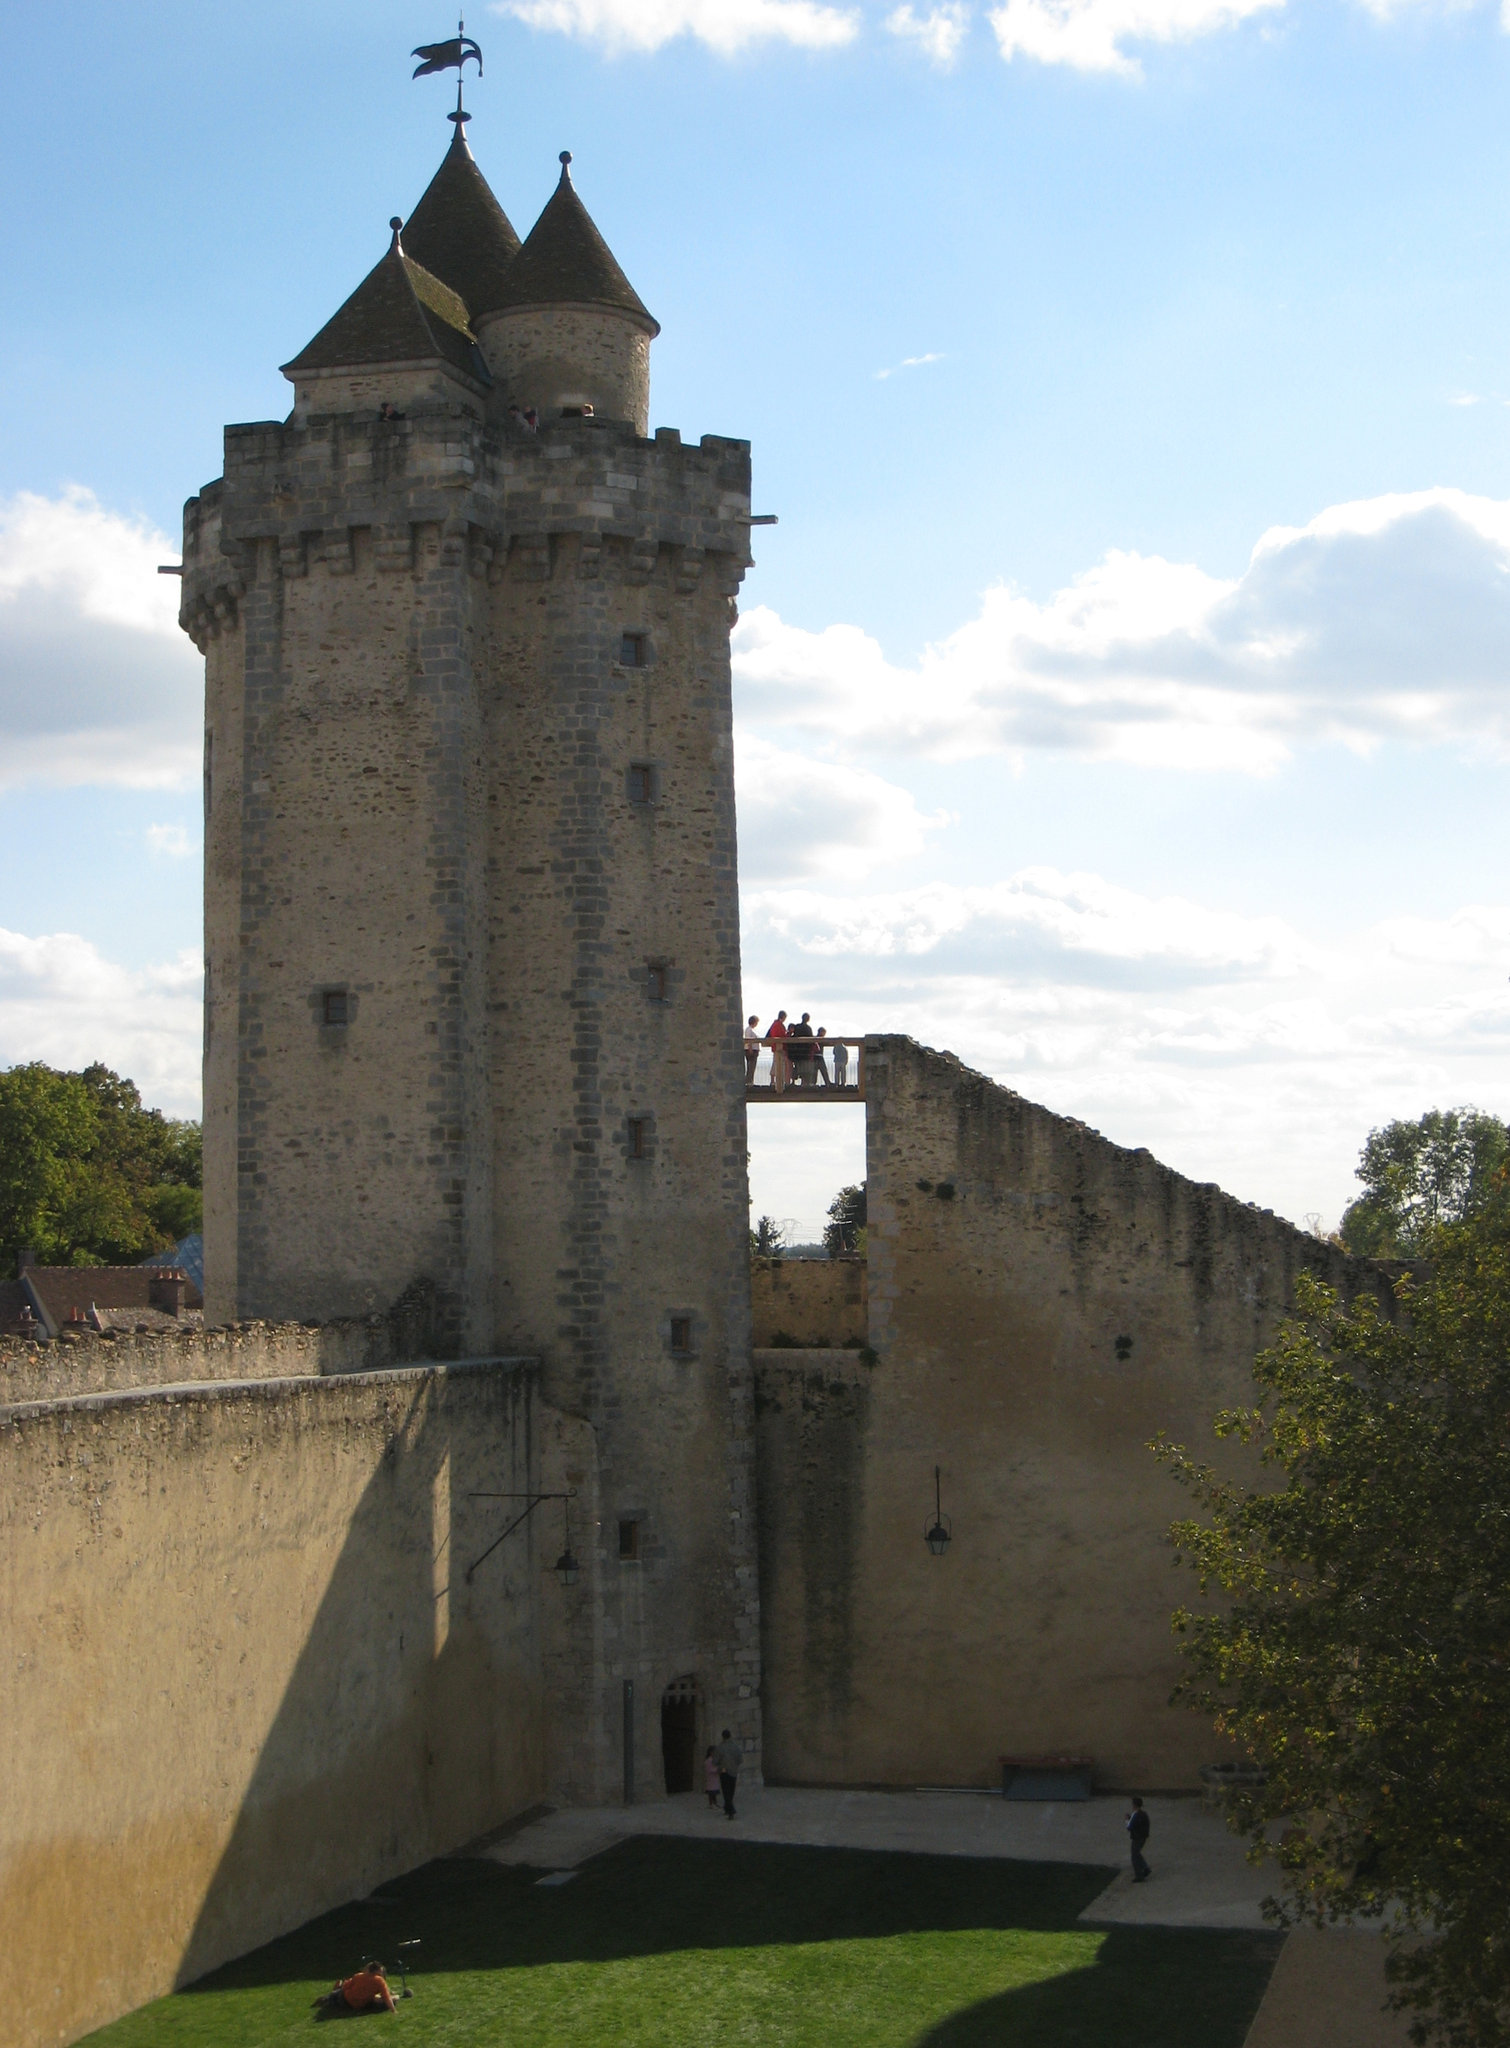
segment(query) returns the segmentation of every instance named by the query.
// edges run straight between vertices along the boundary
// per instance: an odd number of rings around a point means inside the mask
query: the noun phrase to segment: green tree
[[[1415,1256],[1421,1253],[1431,1232],[1441,1225],[1464,1221],[1480,1213],[1496,1196],[1496,1175],[1510,1152],[1510,1133],[1499,1119],[1467,1106],[1445,1111],[1431,1110],[1414,1122],[1399,1119],[1369,1133],[1356,1173],[1366,1189],[1344,1212],[1339,1233],[1348,1251],[1367,1256]]]
[[[1217,1435],[1259,1448],[1269,1483],[1237,1484],[1171,1446],[1157,1445],[1205,1513],[1174,1525],[1176,1548],[1220,1604],[1173,1618],[1189,1673],[1178,1691],[1263,1766],[1267,1782],[1231,1792],[1229,1818],[1251,1837],[1250,1855],[1276,1857],[1283,1880],[1276,1918],[1399,1915],[1389,1967],[1396,2003],[1414,2012],[1412,2038],[1489,2048],[1510,2044],[1510,1239],[1493,1208],[1476,1222],[1440,1228],[1428,1243],[1435,1265],[1426,1281],[1399,1285],[1400,1312],[1391,1319],[1365,1299],[1349,1307],[1309,1276],[1297,1286],[1298,1312],[1256,1362],[1259,1404],[1218,1417]]]
[[[200,1227],[202,1214],[200,1126],[143,1108],[137,1087],[99,1063],[73,1074],[34,1063],[0,1072],[0,1271],[13,1271],[18,1250],[30,1246],[43,1264],[128,1263],[172,1245],[179,1237]]]
[[[750,1233],[750,1248],[752,1257],[779,1258],[783,1253],[785,1241],[783,1229],[772,1217],[767,1215],[759,1218],[757,1226]]]
[[[830,1258],[862,1250],[867,1219],[865,1183],[842,1187],[829,1206],[827,1213],[829,1220],[824,1229],[823,1242],[825,1250]]]

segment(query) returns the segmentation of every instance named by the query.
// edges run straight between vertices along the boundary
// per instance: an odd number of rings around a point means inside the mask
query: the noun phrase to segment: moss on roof
[[[485,384],[487,373],[471,329],[467,307],[453,289],[406,254],[396,229],[390,249],[333,317],[282,371],[291,377],[317,370],[439,359]]]
[[[597,305],[629,314],[653,336],[660,328],[632,287],[576,193],[569,174],[569,155],[563,155],[559,184],[510,267],[503,287],[498,309],[538,305]]]
[[[460,294],[474,319],[500,305],[504,276],[521,249],[520,239],[476,164],[460,123],[438,170],[404,226],[404,244],[410,256]]]

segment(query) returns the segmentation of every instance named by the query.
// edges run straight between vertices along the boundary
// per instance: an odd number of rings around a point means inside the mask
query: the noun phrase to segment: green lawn
[[[419,1937],[421,1967],[397,2016],[341,2019],[335,2025],[402,2030],[411,2043],[556,2048],[1032,2048],[1239,2048],[1277,1955],[1278,1937],[1263,1934],[1078,1927],[1075,1919],[1112,1874],[1092,1867],[641,1837],[618,1845],[559,1888],[539,1888],[539,1872],[476,1861],[441,1861],[393,1882],[372,1900],[343,1908],[88,2037],[99,2048],[265,2048],[311,2039],[313,1997],[373,1953],[393,1965],[398,1941]]]

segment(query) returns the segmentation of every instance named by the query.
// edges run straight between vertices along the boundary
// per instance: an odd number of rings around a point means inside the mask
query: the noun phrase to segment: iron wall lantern
[[[935,1466],[935,1514],[931,1525],[925,1529],[924,1540],[931,1554],[936,1557],[943,1557],[947,1552],[952,1539],[950,1518],[943,1516],[941,1509],[941,1481],[940,1468]]]

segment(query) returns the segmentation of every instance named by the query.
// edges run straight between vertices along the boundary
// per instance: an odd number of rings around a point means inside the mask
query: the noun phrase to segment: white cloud
[[[745,1002],[755,1012],[808,1009],[835,1034],[903,1030],[1127,1146],[1145,1146],[1178,1170],[1298,1219],[1315,1210],[1333,1223],[1357,1190],[1352,1171],[1368,1129],[1391,1118],[1467,1101],[1510,1114],[1510,905],[1471,905],[1437,918],[1395,919],[1307,942],[1279,918],[1245,918],[1183,898],[1150,898],[1096,876],[1030,868],[990,886],[932,886],[834,901],[811,890],[750,891],[745,904]],[[836,1184],[807,1186],[795,1160],[782,1156],[789,1209],[817,1218]]]
[[[740,869],[746,884],[818,876],[852,882],[889,863],[911,858],[922,850],[925,833],[946,821],[923,816],[910,792],[868,770],[785,751],[754,735],[740,734],[737,744]]]
[[[998,882],[974,885],[939,882],[867,897],[797,889],[747,889],[744,914],[751,928],[779,938],[803,955],[928,962],[930,973],[980,972],[1011,978],[1052,976],[1058,983],[1151,989],[1257,980],[1284,981],[1298,973],[1305,948],[1282,920],[1209,910],[1180,897],[1147,898],[1095,875],[1035,867]]]
[[[902,370],[930,365],[945,359],[942,352],[930,352],[921,355],[902,359],[900,363],[874,372],[877,381],[885,381]]]
[[[692,36],[722,55],[730,55],[755,43],[777,41],[811,49],[837,48],[855,39],[860,19],[855,9],[819,4],[819,0],[504,0],[492,10],[518,19],[530,27],[569,35],[601,44],[611,50],[653,51],[679,36]]]
[[[176,1114],[199,1114],[202,964],[196,955],[185,950],[175,961],[130,971],[104,957],[95,946],[75,934],[57,933],[35,937],[0,929],[0,1068],[36,1059],[72,1071],[98,1059],[136,1081],[145,1101]]]
[[[179,547],[149,525],[105,510],[88,490],[72,488],[53,500],[25,492],[0,503],[0,786],[34,780],[60,785],[111,783],[142,787],[179,785],[197,773],[202,744],[202,664],[176,623],[180,582],[156,575],[158,563],[177,558]]]
[[[1006,0],[988,15],[1004,60],[1020,54],[1047,64],[1061,64],[1085,71],[1115,72],[1134,77],[1141,75],[1141,65],[1122,48],[1125,43],[1186,41],[1233,26],[1254,13],[1285,4],[1283,0]]]
[[[149,850],[155,855],[174,859],[187,858],[198,852],[198,848],[191,840],[186,829],[180,824],[151,824],[146,829],[145,836]]]
[[[942,69],[951,66],[966,36],[970,19],[970,8],[962,4],[936,5],[919,14],[910,3],[897,6],[886,18],[885,27],[893,35],[916,43],[931,60]]]
[[[1387,737],[1425,743],[1460,742],[1510,758],[1510,503],[1441,488],[1333,506],[1303,527],[1274,527],[1261,538],[1242,577],[1220,580],[1193,566],[1116,550],[1042,604],[1003,585],[986,592],[978,615],[905,669],[890,663],[873,637],[847,624],[809,633],[756,606],[742,617],[734,641],[741,716],[749,723],[813,735],[835,750],[924,753],[943,760],[1048,747],[1141,765],[1265,773],[1302,746],[1331,741],[1364,751]]]

